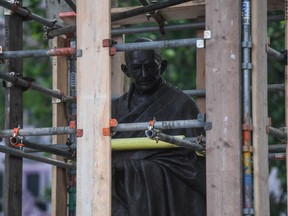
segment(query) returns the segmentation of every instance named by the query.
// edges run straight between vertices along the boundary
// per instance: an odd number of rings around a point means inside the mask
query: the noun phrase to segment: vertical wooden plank
[[[253,129],[253,169],[254,173],[253,177],[254,191],[254,207],[256,216],[266,216],[270,215],[269,200],[269,192],[268,179],[269,175],[268,158],[268,136],[266,132],[266,127],[268,123],[267,79],[267,55],[266,51],[267,33],[267,1],[259,0],[253,0],[251,9],[252,21],[252,62],[253,66],[252,73],[252,107]]]
[[[122,95],[124,93],[125,89],[125,79],[124,74],[121,69],[121,64],[124,64],[124,52],[119,52],[111,58],[112,62],[111,79],[111,89],[112,97],[118,97]],[[113,40],[117,41],[119,43],[123,43],[123,37],[121,36],[116,36],[118,37],[113,37]]]
[[[212,129],[206,132],[207,142],[206,146],[207,150],[207,164],[207,207],[208,205],[207,215],[211,216],[228,215],[242,215],[242,187],[241,164],[241,116],[240,71],[240,47],[241,41],[240,32],[241,28],[240,23],[240,18],[241,8],[240,1],[228,0],[206,0],[206,30],[211,30],[212,38],[206,41],[206,102],[207,120],[212,123]]]
[[[124,52],[119,52],[111,58],[112,63],[111,78],[111,88],[112,98],[115,97],[115,98],[120,96],[124,93],[125,89],[125,78],[124,74],[121,69],[121,64],[124,64]],[[123,43],[124,39],[124,35],[120,35],[122,36],[114,36],[112,39],[116,41],[118,42],[116,43]],[[118,7],[118,0],[111,0],[111,7],[114,8]],[[113,28],[119,27],[121,26],[113,26]]]
[[[23,162],[22,158],[21,158],[6,154],[5,156],[4,195],[4,205],[3,209],[5,215],[22,216],[22,168]],[[15,86],[5,88],[5,128],[8,129],[15,128],[19,126],[23,127],[23,89],[19,87]],[[5,44],[6,50],[23,50],[23,24],[21,16],[14,15],[9,12],[5,12]],[[20,76],[24,75],[23,74],[23,59],[12,59],[7,62],[7,72],[14,72]],[[6,145],[9,146],[9,139],[6,139]],[[18,2],[22,5],[22,0]]]
[[[197,75],[196,78],[196,88],[200,90],[206,89],[205,88],[205,82],[206,78],[205,69],[205,48],[199,48],[201,49],[197,49],[196,58]],[[196,99],[200,112],[202,113],[206,113],[206,105],[205,96],[200,96]],[[206,29],[197,29],[196,32],[197,37],[199,38],[203,38],[204,30]],[[203,21],[203,19],[198,19],[198,21]]]
[[[52,171],[52,198],[51,202],[52,204],[51,215],[55,216],[62,215],[67,215],[67,187],[66,170],[64,169],[53,166]],[[53,68],[53,88],[58,90],[67,96],[68,88],[67,74],[68,68],[68,63],[67,56],[56,56],[52,58]],[[62,127],[67,125],[67,122],[65,110],[65,103],[57,103],[55,99],[53,99],[52,109],[53,117],[52,121],[53,127]],[[65,39],[59,37],[53,38],[52,44],[53,48],[65,47]],[[66,143],[67,139],[67,135],[52,136],[52,143]],[[55,158],[62,160],[62,157],[56,156]]]
[[[103,136],[102,129],[109,127],[109,123],[111,106],[111,84],[111,69],[109,52],[109,48],[102,46],[103,39],[110,39],[110,30],[111,26],[110,19],[110,1],[102,0],[97,1],[89,0],[77,1],[77,48],[82,50],[82,56],[77,58],[77,128],[83,130],[83,135],[77,138],[77,215],[91,215],[104,216],[111,215],[111,157],[110,136]]]

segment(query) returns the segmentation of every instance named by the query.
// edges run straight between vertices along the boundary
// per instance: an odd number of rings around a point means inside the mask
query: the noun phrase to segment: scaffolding
[[[74,13],[67,14],[69,25],[60,25],[57,21],[43,18],[22,7],[22,0],[12,3],[4,0],[0,0],[0,6],[12,11],[5,15],[7,43],[5,51],[0,52],[0,60],[6,59],[9,73],[0,73],[0,79],[5,80],[6,96],[5,130],[0,130],[0,138],[7,137],[6,146],[1,146],[0,151],[7,155],[5,162],[6,173],[5,182],[9,182],[5,195],[4,213],[8,215],[21,215],[21,196],[16,196],[22,188],[21,177],[22,157],[54,165],[52,187],[52,215],[92,215],[111,215],[111,149],[122,147],[114,147],[110,135],[115,132],[134,130],[146,130],[146,136],[170,143],[160,146],[164,148],[182,146],[200,151],[206,150],[207,174],[207,215],[269,215],[268,159],[286,160],[286,145],[276,145],[268,147],[268,134],[287,142],[287,131],[269,126],[267,106],[267,91],[285,91],[287,104],[288,84],[267,85],[267,54],[272,58],[283,62],[288,57],[267,45],[267,14],[262,12],[272,9],[284,9],[284,1],[255,1],[243,0],[242,3],[232,0],[217,1],[213,0],[172,0],[151,4],[147,1],[140,1],[144,6],[132,8],[111,8],[114,2],[88,0],[80,1],[64,0]],[[197,89],[183,91],[198,98],[201,110],[207,114],[207,119],[202,116],[194,120],[163,122],[156,122],[151,129],[150,122],[123,124],[118,124],[110,119],[111,95],[119,95],[123,93],[124,79],[106,72],[111,70],[116,71],[123,58],[121,51],[137,49],[168,48],[182,46],[197,46]],[[22,129],[23,119],[22,95],[23,90],[36,90],[53,98],[53,128]],[[44,88],[36,84],[31,80],[23,79],[22,58],[53,57],[53,90]],[[47,27],[46,37],[53,41],[53,49],[45,50],[23,50],[22,23],[24,18],[38,22]],[[158,31],[163,35],[168,31],[182,31],[197,27],[197,38],[166,40],[148,43],[122,43],[122,35]],[[160,132],[161,129],[185,128],[188,127],[203,127],[207,132],[206,137],[186,139],[169,136]],[[23,136],[41,136],[54,134],[52,144],[32,143]],[[126,25],[147,22],[147,16],[158,24],[152,27],[122,28]],[[175,25],[165,25],[167,19],[197,19],[197,22]],[[32,154],[39,151],[48,152],[56,156],[52,159]],[[199,145],[199,139],[206,145]],[[67,116],[67,106],[69,102],[69,112]],[[118,86],[118,90],[113,90],[114,86]],[[68,201],[70,208],[65,207]],[[286,127],[288,121],[286,112]],[[78,189],[76,198],[76,184]],[[95,6],[86,7],[90,4]]]

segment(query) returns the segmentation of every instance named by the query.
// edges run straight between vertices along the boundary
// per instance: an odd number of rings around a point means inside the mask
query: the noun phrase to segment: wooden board
[[[205,48],[198,48],[196,52],[196,65],[197,69],[196,74],[197,72],[196,79],[196,88],[200,90],[205,90],[206,75],[205,72]],[[206,113],[206,103],[205,96],[200,96],[196,98],[196,100],[197,104],[201,113]],[[203,35],[204,29],[197,29],[196,34],[198,38],[203,38]],[[200,19],[199,22],[203,22],[203,19]]]
[[[267,7],[268,11],[279,10],[280,10],[284,11],[285,9],[285,0],[267,0]]]
[[[52,171],[52,184],[51,215],[54,216],[63,215],[67,215],[67,188],[66,169],[60,168],[53,166]],[[56,56],[52,58],[52,71],[53,89],[57,89],[67,96],[68,88],[67,76],[68,68],[68,63],[67,56]],[[67,122],[64,103],[57,103],[56,99],[52,99],[52,121],[53,127],[60,127],[67,126]],[[65,39],[59,37],[55,37],[52,42],[53,48],[58,48],[65,47]],[[52,143],[59,144],[66,143],[67,139],[67,135],[52,136]],[[63,160],[63,157],[56,156],[55,159]]]
[[[270,215],[269,200],[269,188],[268,179],[269,175],[268,158],[268,136],[266,132],[266,127],[268,124],[267,77],[267,55],[266,51],[267,35],[267,13],[262,12],[267,10],[267,5],[264,0],[253,0],[251,5],[252,17],[252,41],[253,45],[252,50],[252,62],[253,66],[252,73],[252,102],[253,136],[253,174],[254,202],[255,216],[266,216]]]
[[[195,0],[192,1],[173,6],[166,8],[160,9],[159,11],[166,21],[173,20],[179,20],[196,19],[197,17],[201,17],[205,16],[205,6],[206,4],[204,0]],[[147,19],[146,13],[139,15],[133,17],[113,22],[112,24],[115,25],[125,26],[125,25],[145,23],[152,23],[156,21],[153,18]],[[267,7],[269,11],[276,10],[285,10],[284,4],[284,0],[268,0],[268,7]],[[68,12],[66,17],[61,18],[66,25],[75,25],[76,21],[76,17],[72,14],[76,14],[73,12]],[[143,6],[135,6],[131,7],[116,7],[111,9],[111,15],[131,10]],[[60,13],[59,16],[63,16]]]
[[[111,91],[112,97],[118,97],[122,95],[127,89],[125,89],[125,84],[124,86],[125,80],[125,76],[122,70],[121,69],[121,64],[125,64],[124,56],[124,52],[118,52],[116,55],[112,56],[111,60],[112,60],[111,80]],[[123,43],[123,36],[112,37],[113,40],[117,41],[117,43]]]
[[[158,10],[166,21],[171,20],[176,20],[189,19],[196,18],[199,16],[204,16],[205,14],[205,5],[204,1],[200,0],[197,0],[193,1],[165,8]],[[155,21],[151,18],[150,20],[147,19],[146,14],[141,14],[143,15],[140,15],[125,19],[113,22],[113,24],[124,25],[133,24],[144,23],[153,22]],[[112,8],[111,13],[112,15],[115,14],[127,11],[133,9],[138,8],[136,7],[121,7],[119,8]]]
[[[206,41],[206,101],[207,121],[212,122],[212,129],[206,132],[206,146],[207,198],[207,215],[211,216],[234,215],[242,215],[242,193],[241,134],[241,77],[240,64],[241,58],[240,50],[241,32],[241,23],[240,14],[241,2],[232,0],[206,0],[206,30],[211,30],[212,38]]]
[[[83,135],[77,138],[77,215],[89,215],[106,216],[111,215],[111,149],[110,136],[104,136],[102,132],[102,128],[109,128],[109,124],[111,108],[111,61],[108,47],[103,47],[103,39],[110,39],[110,1],[104,0],[83,0],[77,2],[77,48],[82,50],[82,56],[77,58],[77,129],[83,130]]]

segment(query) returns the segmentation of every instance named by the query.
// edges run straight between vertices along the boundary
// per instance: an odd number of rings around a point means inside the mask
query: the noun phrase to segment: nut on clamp
[[[102,44],[103,47],[109,47],[109,54],[110,56],[114,56],[117,52],[117,50],[114,46],[113,48],[112,45],[117,43],[117,41],[110,39],[103,39]]]

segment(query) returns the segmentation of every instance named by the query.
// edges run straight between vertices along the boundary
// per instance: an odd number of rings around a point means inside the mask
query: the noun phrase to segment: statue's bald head
[[[147,52],[152,53],[153,51],[154,55],[154,57],[158,62],[162,62],[160,61],[162,60],[161,53],[160,49],[153,49],[149,50],[138,50],[126,51],[125,54],[125,61],[128,66],[129,64],[129,63],[131,56],[133,53],[134,52],[140,52],[145,53]],[[133,43],[144,42],[153,42],[153,40],[146,38],[139,38],[135,40],[134,39]]]
[[[121,65],[122,70],[127,76],[131,78],[133,83],[135,84],[136,90],[140,93],[145,93],[153,92],[157,87],[159,82],[158,82],[167,65],[167,60],[162,60],[161,55],[159,49],[150,49],[148,50],[134,50],[125,52],[125,57],[126,65]],[[140,38],[134,41],[135,43],[146,42],[151,42],[152,40],[145,38]]]

